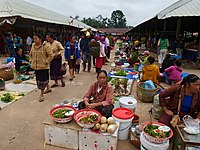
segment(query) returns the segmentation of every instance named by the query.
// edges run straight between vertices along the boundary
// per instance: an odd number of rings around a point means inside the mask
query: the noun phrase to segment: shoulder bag
[[[179,114],[181,106],[182,97],[180,94],[179,99],[178,106],[178,110],[177,114],[173,116],[171,122],[170,120],[170,124],[173,125],[171,126],[175,128],[175,126],[179,124],[180,120]]]

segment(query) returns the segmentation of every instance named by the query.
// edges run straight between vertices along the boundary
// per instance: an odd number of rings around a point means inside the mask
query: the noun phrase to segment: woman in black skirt
[[[36,77],[37,86],[41,91],[41,93],[39,99],[40,102],[44,101],[44,95],[42,95],[52,91],[48,83],[49,83],[49,75],[50,63],[53,58],[53,54],[49,45],[46,41],[43,41],[42,35],[38,34],[35,34],[33,38],[34,38],[34,42],[31,49],[30,54],[30,59],[32,67],[35,71]],[[45,89],[46,87],[46,91]]]

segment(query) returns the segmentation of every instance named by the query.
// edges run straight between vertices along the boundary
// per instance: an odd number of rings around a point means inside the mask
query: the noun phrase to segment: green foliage
[[[127,23],[126,18],[122,11],[120,10],[115,10],[117,11],[113,11],[111,15],[111,18],[109,18],[105,17],[105,18],[101,15],[99,14],[97,17],[93,18],[83,18],[82,22],[95,28],[107,28],[105,27],[112,28],[125,28],[127,27]]]
[[[111,15],[111,22],[113,26],[113,27],[118,28],[125,28],[126,26],[126,18],[122,11],[120,10],[115,10],[117,11],[113,11]]]

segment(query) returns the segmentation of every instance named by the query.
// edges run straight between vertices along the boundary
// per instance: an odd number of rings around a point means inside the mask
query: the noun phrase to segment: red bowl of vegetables
[[[65,105],[61,106],[57,106],[50,110],[50,115],[53,120],[58,123],[65,123],[70,122],[73,118],[73,116],[76,111],[77,110],[73,107],[69,105]]]
[[[74,120],[76,121],[78,125],[84,128],[88,128],[86,129],[94,127],[95,124],[99,122],[100,122],[100,120],[102,116],[99,112],[93,109],[83,109],[76,111],[74,115]]]
[[[151,142],[156,143],[163,143],[165,142],[173,136],[173,131],[167,126],[161,123],[155,122],[145,122],[142,127],[142,130],[146,139]],[[162,127],[166,129],[169,129],[167,130],[162,130]]]

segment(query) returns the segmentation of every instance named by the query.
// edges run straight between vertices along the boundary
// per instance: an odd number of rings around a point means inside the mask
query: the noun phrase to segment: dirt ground
[[[70,99],[81,100],[84,94],[88,88],[91,83],[96,80],[95,68],[89,73],[80,71],[80,74],[77,74],[75,79],[71,83],[69,80],[69,72],[64,77],[66,83],[66,87],[58,87],[54,88],[52,92],[45,95],[45,101],[41,103],[38,100],[40,90],[36,90],[27,95],[5,108],[0,111],[0,150],[44,150],[42,149],[49,150],[66,150],[68,149],[51,146],[48,145],[44,146],[44,126],[42,122],[45,118],[49,116],[49,111],[54,105],[59,103],[66,99]],[[136,112],[140,117],[140,122],[149,121],[149,115],[148,111],[151,107],[152,104],[138,102],[138,106],[137,107]],[[128,139],[127,141],[119,141],[117,150],[133,150],[138,149],[131,144]],[[200,76],[200,70],[188,69],[184,69],[184,72],[194,73]],[[103,69],[109,71],[111,65],[107,64],[109,65],[103,66]],[[131,96],[135,96],[135,86],[133,86],[132,92]],[[51,80],[50,85],[54,83]]]

